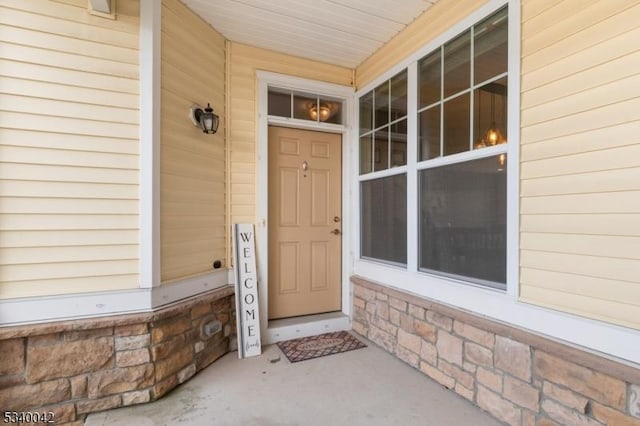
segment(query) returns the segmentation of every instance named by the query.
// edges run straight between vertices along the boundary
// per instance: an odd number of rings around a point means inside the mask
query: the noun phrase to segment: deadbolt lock
[[[338,223],[336,222],[340,222],[340,217],[336,216],[333,218],[334,222]]]

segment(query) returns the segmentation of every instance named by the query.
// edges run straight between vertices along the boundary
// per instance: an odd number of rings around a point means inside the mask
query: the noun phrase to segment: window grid
[[[475,100],[474,92],[481,87],[508,76],[508,71],[504,72],[478,83],[474,84],[475,78],[475,29],[476,25],[472,25],[471,30],[470,49],[470,75],[469,88],[462,90],[444,98],[444,48],[446,41],[436,50],[440,50],[440,100],[420,108],[418,104],[417,115],[419,117],[421,113],[435,107],[440,107],[440,156],[423,160],[418,159],[418,164],[434,160],[438,158],[457,154],[444,155],[444,105],[455,98],[469,94],[470,100],[469,123],[470,123],[469,142],[469,152],[483,151],[477,156],[471,158],[480,158],[489,155],[485,153],[485,149],[474,150],[474,135],[473,128],[474,122]],[[423,56],[418,62],[427,57],[436,51],[435,50]],[[506,152],[506,146],[499,145],[501,148],[500,152]],[[457,36],[450,39],[454,40]]]
[[[391,139],[393,126],[406,121],[408,126],[408,96],[405,114],[392,120],[392,98],[393,92],[392,85],[392,81],[396,78],[404,74],[406,89],[408,94],[408,69],[405,68],[372,89],[365,94],[359,97],[360,100],[370,94],[371,98],[370,102],[371,108],[371,128],[363,133],[359,128],[359,145],[364,137],[371,136],[371,158],[368,172],[358,171],[359,180],[368,180],[401,173],[401,170],[406,170],[407,157],[405,152],[405,164],[398,166],[392,166],[392,152],[393,144]],[[379,170],[375,170],[375,144],[376,146],[375,133],[387,130],[387,151],[386,168]],[[376,127],[376,99],[377,93],[383,89],[386,84],[387,96],[387,118],[386,123]],[[389,170],[394,170],[394,172],[386,173]],[[362,106],[359,101],[359,108]]]
[[[411,148],[411,155],[407,152],[407,159],[405,165],[391,168],[392,160],[387,156],[388,169],[375,171],[372,163],[370,171],[365,173],[361,171],[358,175],[358,181],[363,182],[398,175],[404,175],[409,179],[419,180],[421,170],[467,162],[471,160],[503,154],[507,153],[507,143],[478,147],[476,140],[483,134],[480,126],[484,127],[482,116],[486,111],[477,111],[478,115],[476,119],[476,107],[482,107],[476,99],[478,89],[501,79],[508,79],[508,70],[475,83],[476,74],[476,63],[481,64],[485,63],[476,61],[476,37],[478,25],[482,25],[489,16],[479,20],[465,30],[452,37],[405,68],[370,91],[373,97],[372,128],[360,134],[360,138],[369,135],[375,145],[375,133],[387,128],[389,135],[394,124],[407,120],[407,137],[415,139],[411,144],[407,138],[407,150]],[[445,47],[452,41],[466,34],[468,38],[467,46],[463,48],[469,56],[463,55],[466,67],[471,67],[466,72],[469,80],[467,84],[461,83],[466,79],[447,82],[452,87],[465,88],[449,95],[445,99]],[[464,100],[468,113],[468,145],[464,143],[464,138],[456,139],[463,144],[453,145],[446,147],[445,134],[451,136],[453,141],[456,140],[454,134],[450,135],[449,131],[445,127],[445,103],[464,96],[468,96],[468,100]],[[439,94],[440,99],[422,107],[420,105],[420,82],[422,74],[420,64],[435,52],[439,52]],[[432,147],[439,147],[439,155],[422,160],[421,113],[430,109],[439,107],[439,144]],[[391,80],[402,73],[407,73],[407,90],[413,89],[418,96],[407,95],[406,115],[391,121]],[[407,264],[397,264],[392,266],[402,266],[407,269],[417,272],[429,273],[461,280],[470,284],[478,284],[484,287],[505,288],[501,282],[486,281],[482,279],[435,270],[422,267],[420,259],[407,259]],[[375,104],[375,92],[386,83],[388,90],[388,123],[376,127],[375,118],[376,111]],[[366,256],[361,253],[361,259],[390,264],[394,263]],[[407,193],[407,201],[414,197],[418,198],[422,196],[419,183],[417,192],[413,194]],[[455,116],[447,115],[449,125],[456,120]],[[420,212],[416,217],[410,213],[409,218],[420,219]],[[453,49],[449,54],[449,60],[455,54]],[[484,60],[480,50],[478,60]],[[407,255],[412,251],[412,247],[407,247]],[[492,106],[491,121],[495,120]],[[459,151],[464,145],[468,147],[463,151]],[[422,247],[417,247],[418,251],[418,258]],[[391,140],[390,135],[387,143],[391,146]],[[410,68],[414,70],[414,74],[409,73]],[[447,148],[452,154],[445,154]],[[503,114],[507,114],[505,98],[505,110]],[[449,104],[449,109],[457,107]],[[374,162],[374,155],[372,155],[371,161]],[[410,184],[406,189],[410,192]],[[410,225],[408,230],[414,231]],[[360,98],[368,95],[364,93]],[[492,15],[501,12],[495,11]]]

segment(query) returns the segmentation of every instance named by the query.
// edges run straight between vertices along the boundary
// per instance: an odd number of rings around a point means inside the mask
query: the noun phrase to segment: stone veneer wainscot
[[[557,425],[586,426],[640,426],[640,366],[632,366],[593,354],[545,337],[401,291],[377,284],[358,277],[351,277],[354,289],[353,306],[353,330],[369,339],[424,374],[488,412],[501,421],[513,426],[553,426]]]
[[[0,328],[0,411],[34,411],[55,413],[55,425],[82,425],[88,413],[156,400],[229,351],[235,343],[235,308],[233,287],[228,286],[154,312]],[[222,322],[222,331],[208,338],[201,333],[202,323],[216,319]]]

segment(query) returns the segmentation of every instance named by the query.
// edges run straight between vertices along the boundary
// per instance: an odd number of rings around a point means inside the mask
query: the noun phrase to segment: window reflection
[[[449,155],[469,150],[470,142],[470,97],[468,93],[450,100],[444,103],[443,126],[444,143],[443,145],[444,155]]]
[[[406,173],[392,176],[361,182],[361,255],[366,258],[371,258],[398,264],[406,264],[407,242],[407,211],[406,207],[407,201],[406,190],[407,182]]]
[[[506,283],[506,154],[499,155],[420,171],[420,267],[424,269],[496,283]]]
[[[443,97],[446,98],[470,87],[470,66],[471,62],[470,53],[471,52],[470,45],[470,31],[466,31],[458,37],[444,45],[444,74]]]

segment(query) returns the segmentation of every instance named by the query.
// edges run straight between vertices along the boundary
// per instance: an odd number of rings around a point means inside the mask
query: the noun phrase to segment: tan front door
[[[269,299],[269,318],[273,319],[336,311],[341,309],[341,166],[341,135],[327,133],[269,126],[269,275],[268,279]]]

